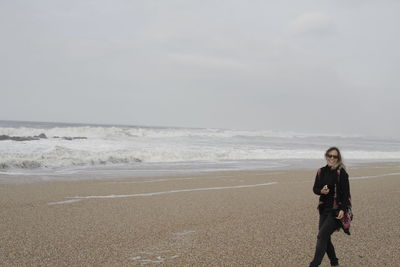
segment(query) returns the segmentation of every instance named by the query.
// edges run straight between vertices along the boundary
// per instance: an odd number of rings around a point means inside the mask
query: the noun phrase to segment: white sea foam
[[[321,158],[327,146],[333,144],[341,146],[346,160],[400,160],[400,141],[393,139],[389,140],[337,134],[310,134],[287,132],[261,131],[246,131],[210,129],[171,128],[149,127],[94,126],[58,125],[40,124],[36,127],[21,125],[17,127],[4,127],[0,125],[0,135],[15,136],[37,136],[44,133],[48,139],[25,141],[18,141],[6,140],[0,141],[0,170],[8,174],[19,173],[23,170],[43,169],[47,171],[52,169],[54,175],[69,173],[73,174],[76,170],[83,171],[85,167],[112,166],[119,167],[122,171],[127,166],[140,169],[143,164],[160,163],[164,164],[187,163],[198,166],[202,162],[216,165],[230,161],[251,167],[251,161],[263,160],[266,167],[268,162],[273,165],[282,160],[317,159]],[[67,140],[55,137],[84,137],[88,139]]]
[[[81,201],[81,199],[70,199],[72,200],[68,200],[56,202],[49,202],[48,205],[56,205],[69,204]]]
[[[202,191],[231,189],[248,188],[273,185],[279,183],[277,182],[268,182],[270,183],[254,184],[247,185],[229,186],[216,187],[200,188],[193,188],[187,189],[173,190],[156,192],[146,193],[129,194],[115,195],[105,195],[82,196],[68,197],[66,198],[73,199],[77,199],[81,200],[86,199],[105,199],[118,198],[141,197],[145,197],[176,193],[187,192]]]
[[[386,177],[391,176],[396,176],[400,175],[400,172],[395,172],[397,173],[386,173],[377,175],[363,176],[359,176],[349,177],[349,180],[355,180],[372,179],[377,179]],[[309,179],[311,180],[295,181],[294,183],[311,183],[315,181],[313,180]],[[290,182],[292,183],[294,182]]]
[[[380,178],[388,176],[395,176],[400,175],[400,172],[396,172],[398,173],[389,173],[377,175],[365,176],[350,177],[349,179],[352,180],[367,179]]]
[[[239,137],[256,137],[279,138],[296,138],[319,137],[331,137],[348,138],[346,137],[357,138],[361,136],[355,135],[346,135],[338,133],[331,134],[315,133],[278,132],[276,131],[249,131],[206,128],[177,128],[141,127],[123,127],[119,126],[112,127],[90,126],[84,126],[78,127],[54,127],[50,128],[14,127],[0,127],[0,135],[19,136],[36,136],[44,132],[48,137],[57,136],[74,136],[104,139],[111,138],[109,139],[124,137],[139,137],[160,138],[183,137],[220,137],[224,138]]]
[[[125,164],[137,164],[143,162],[151,163],[162,162],[166,163],[204,161],[216,162],[226,160],[266,160],[289,159],[319,159],[323,151],[315,149],[299,148],[269,148],[262,144],[258,146],[249,146],[246,142],[234,144],[219,144],[217,140],[210,140],[208,144],[198,144],[196,140],[142,140],[129,142],[129,140],[114,141],[106,140],[77,140],[73,141],[59,140],[41,140],[24,142],[2,141],[0,149],[0,169],[6,169],[13,168],[18,169],[47,168]],[[400,159],[400,151],[365,151],[359,150],[345,151],[346,159]]]

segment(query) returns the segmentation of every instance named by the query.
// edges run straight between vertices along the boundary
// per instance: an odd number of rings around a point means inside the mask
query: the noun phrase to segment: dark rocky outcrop
[[[48,137],[43,133],[39,134],[41,135],[33,136],[16,136],[0,135],[0,141],[6,140],[21,141],[30,141],[44,139],[48,139]],[[60,138],[66,140],[87,139],[87,137],[63,137],[55,136],[52,138]]]
[[[43,133],[41,133],[38,137],[43,139],[47,139],[47,136]]]
[[[65,140],[69,140],[84,139],[89,139],[86,137],[67,137],[53,136],[53,138],[60,138]]]
[[[87,137],[62,137],[62,139],[66,140],[70,140],[83,139],[87,139]]]
[[[30,141],[34,140],[47,139],[47,136],[43,133],[39,134],[41,135],[35,136],[16,136],[0,135],[0,141],[6,140],[21,141]]]

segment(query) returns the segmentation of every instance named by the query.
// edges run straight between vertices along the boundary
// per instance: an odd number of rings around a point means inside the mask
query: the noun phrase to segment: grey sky
[[[0,119],[169,126],[209,127],[258,130],[262,129],[395,136],[400,134],[400,77],[400,1],[389,0],[363,1],[359,0],[269,1],[202,0],[84,1],[28,1],[1,0],[0,5]]]

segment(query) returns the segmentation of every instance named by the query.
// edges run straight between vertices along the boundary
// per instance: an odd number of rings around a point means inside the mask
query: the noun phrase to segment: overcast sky
[[[0,120],[17,120],[122,124],[137,125],[227,128],[255,130],[267,130],[400,136],[400,0],[316,0],[312,1],[222,0],[124,0],[110,1],[0,0]]]

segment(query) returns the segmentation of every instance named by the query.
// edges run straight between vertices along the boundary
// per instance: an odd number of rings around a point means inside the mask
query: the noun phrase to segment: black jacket
[[[337,195],[337,200],[338,208],[345,211],[347,207],[351,205],[350,202],[350,188],[348,176],[347,171],[343,168],[333,169],[327,165],[319,169],[316,176],[313,188],[314,193],[320,196],[318,209],[321,211],[325,208],[332,208],[335,190],[335,185],[336,183]],[[321,194],[321,190],[326,183],[330,190],[329,194],[325,195]],[[339,169],[340,174],[338,178],[338,169]]]

